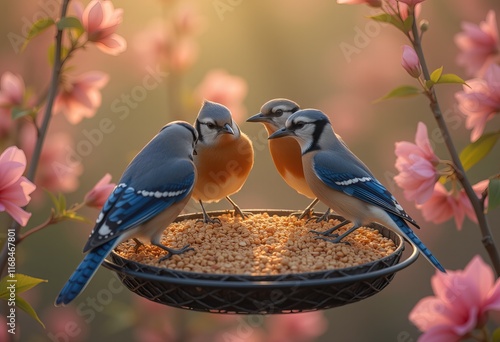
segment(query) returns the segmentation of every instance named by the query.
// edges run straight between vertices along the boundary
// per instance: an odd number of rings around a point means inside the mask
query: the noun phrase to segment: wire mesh
[[[191,310],[216,313],[261,314],[292,313],[328,309],[360,301],[374,295],[384,289],[394,277],[396,272],[408,266],[416,260],[419,253],[412,244],[412,253],[404,261],[400,262],[405,246],[403,238],[398,234],[381,225],[373,223],[370,227],[379,230],[382,235],[393,240],[397,247],[394,253],[376,261],[353,267],[305,273],[295,273],[267,276],[238,275],[197,273],[150,266],[126,259],[113,252],[110,260],[105,260],[103,265],[110,270],[115,271],[122,282],[129,290],[149,300],[169,306]],[[266,212],[272,215],[290,215],[293,211],[285,210],[250,210],[254,213]],[[180,215],[177,220],[198,219],[201,214]],[[218,211],[209,213],[216,216],[227,212]],[[332,218],[343,219],[338,216],[332,214]]]

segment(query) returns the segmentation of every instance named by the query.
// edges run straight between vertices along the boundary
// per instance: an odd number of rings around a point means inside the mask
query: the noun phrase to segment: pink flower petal
[[[96,44],[97,47],[102,51],[106,53],[114,56],[119,54],[125,51],[127,47],[127,45],[126,41],[123,37],[116,34],[112,35],[102,39],[98,42]]]

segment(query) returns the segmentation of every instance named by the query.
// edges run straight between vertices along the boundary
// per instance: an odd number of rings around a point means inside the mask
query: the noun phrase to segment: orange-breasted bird
[[[195,123],[199,138],[195,150],[194,161],[199,175],[193,191],[192,198],[200,203],[203,212],[204,222],[214,222],[206,212],[203,203],[217,202],[225,197],[229,201],[238,215],[245,217],[244,213],[229,196],[238,192],[245,182],[253,166],[254,160],[254,153],[251,140],[240,129],[234,120],[228,108],[218,103],[208,101],[204,101]]]
[[[309,198],[314,200],[302,213],[298,218],[302,218],[310,215],[313,207],[317,204],[318,200],[310,188],[305,179],[302,162],[302,156],[300,146],[295,139],[289,137],[285,137],[281,139],[269,140],[269,149],[274,163],[277,170],[285,182],[299,193]],[[263,123],[269,135],[284,127],[288,117],[300,109],[299,105],[290,99],[278,98],[266,102],[261,108],[260,112],[247,119],[247,122],[258,122]]]

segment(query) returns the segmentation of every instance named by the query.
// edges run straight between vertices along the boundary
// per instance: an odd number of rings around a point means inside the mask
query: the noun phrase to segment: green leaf
[[[57,196],[52,193],[51,192],[46,190],[47,195],[48,194],[52,201],[54,206],[55,212],[55,216],[58,217],[62,215],[64,216],[64,215],[67,210],[66,205],[66,199],[63,194],[59,193]]]
[[[392,25],[404,32],[408,32],[405,29],[404,23],[401,21],[399,17],[395,15],[391,15],[387,13],[380,13],[382,14],[372,15],[374,16],[369,16],[369,18],[379,22],[387,23]]]
[[[382,97],[374,101],[375,103],[388,99],[398,97],[407,97],[414,96],[420,94],[421,94],[421,90],[419,88],[412,86],[407,85],[403,85],[392,90],[389,93]]]
[[[451,83],[462,84],[466,84],[466,83],[462,78],[457,75],[453,74],[445,74],[441,75],[437,83]]]
[[[403,25],[404,28],[406,32],[407,32],[411,31],[413,24],[414,20],[414,16],[412,15],[410,15],[404,20]]]
[[[465,172],[485,157],[492,149],[498,140],[500,136],[500,131],[495,133],[488,133],[483,135],[479,139],[465,147],[460,154],[460,161],[462,162]]]
[[[61,211],[61,212],[65,212],[67,207],[66,199],[64,195],[61,193],[59,193],[59,199],[58,197],[59,203],[59,207]]]
[[[0,280],[0,298],[7,299],[9,295],[9,292],[6,287],[10,284],[15,284],[16,294],[22,293],[30,289],[43,282],[47,282],[47,280],[36,278],[22,274],[17,273],[12,275],[14,277],[6,276]]]
[[[33,109],[27,109],[19,107],[13,107],[12,110],[11,116],[13,120],[14,120],[30,115],[34,113]]]
[[[443,69],[443,66],[433,71],[430,76],[430,80],[434,82],[434,83],[438,83],[441,77]]]
[[[56,23],[55,22],[52,18],[42,18],[35,22],[31,27],[29,31],[23,46],[22,49],[24,49],[27,45],[29,41],[49,28]]]
[[[492,341],[495,342],[500,342],[500,328],[497,328],[493,331],[492,336]]]
[[[65,212],[64,211],[63,217],[74,221],[80,222],[91,223],[91,221],[85,217],[80,215],[76,212],[69,210]]]
[[[34,319],[45,329],[45,326],[38,316],[34,309],[33,308],[27,301],[20,297],[16,297],[16,306],[23,310],[24,311]]]
[[[10,300],[11,291],[9,286],[14,285],[15,301],[16,306],[24,311],[37,321],[45,328],[44,324],[43,324],[34,310],[29,303],[18,295],[34,287],[43,282],[47,282],[47,280],[32,277],[22,274],[11,274],[14,276],[6,276],[0,280],[0,298],[6,300]]]
[[[431,89],[435,84],[435,82],[431,80],[426,80],[425,84],[427,88],[427,89]]]
[[[84,32],[84,28],[82,24],[78,18],[74,17],[65,17],[63,18],[57,22],[57,26],[58,30],[69,29],[75,29],[80,33]]]
[[[492,211],[494,209],[499,206],[500,206],[500,179],[496,178],[495,179],[491,179],[489,182],[488,191],[488,212]]]

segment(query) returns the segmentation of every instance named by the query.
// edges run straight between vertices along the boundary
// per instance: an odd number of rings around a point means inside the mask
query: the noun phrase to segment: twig
[[[39,162],[44,141],[51,118],[54,101],[57,93],[62,66],[63,64],[61,59],[63,28],[57,30],[55,41],[55,55],[54,62],[45,110],[42,123],[38,131],[37,139],[26,177],[31,181],[33,181],[35,177],[37,168]],[[7,264],[7,244],[4,244],[0,256],[0,273],[3,273]],[[19,243],[19,233],[20,225],[14,220],[11,227],[15,232],[15,244]],[[64,0],[61,7],[61,19],[65,17],[70,0]]]
[[[434,87],[429,90],[430,108],[436,120],[444,141],[449,152],[456,169],[456,177],[461,184],[465,192],[471,203],[478,221],[479,226],[482,236],[482,242],[491,260],[493,266],[498,277],[500,274],[500,256],[491,232],[488,221],[484,212],[484,207],[472,187],[467,177],[464,169],[450,135],[445,121],[442,114],[437,98]],[[413,39],[412,43],[417,54],[422,68],[422,72],[425,80],[430,80],[430,74],[427,67],[421,43],[421,39],[415,19],[412,26]]]

